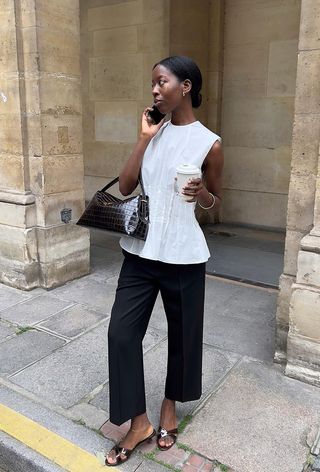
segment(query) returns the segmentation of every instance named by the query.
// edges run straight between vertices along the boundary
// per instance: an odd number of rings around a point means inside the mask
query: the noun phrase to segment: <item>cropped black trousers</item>
[[[129,419],[146,412],[142,340],[143,341],[159,290],[162,298],[168,325],[168,350],[167,371],[164,396],[169,399],[183,402],[200,399],[202,391],[202,355],[205,284],[205,262],[192,264],[175,264],[143,258],[122,249],[124,258],[120,272],[108,330],[109,401],[110,421],[118,426]]]

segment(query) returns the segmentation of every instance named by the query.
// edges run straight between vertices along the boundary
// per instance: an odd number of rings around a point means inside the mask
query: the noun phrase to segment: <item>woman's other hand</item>
[[[183,194],[188,196],[192,196],[194,198],[186,200],[189,202],[193,202],[197,201],[197,198],[204,188],[202,179],[200,178],[195,178],[193,179],[189,179],[188,184],[183,187],[182,192]]]
[[[158,124],[154,124],[153,120],[151,118],[148,113],[148,111],[152,111],[152,107],[147,107],[143,112],[142,117],[141,130],[140,137],[147,138],[151,139],[158,131],[164,122],[164,117]]]

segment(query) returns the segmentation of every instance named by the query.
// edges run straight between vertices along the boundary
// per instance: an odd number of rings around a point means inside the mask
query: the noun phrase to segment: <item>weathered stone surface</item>
[[[140,52],[136,54],[131,54],[111,55],[98,58],[90,58],[90,98],[93,100],[137,100],[142,98],[142,78],[143,56]]]
[[[212,301],[206,305],[205,319],[204,342],[223,349],[267,361],[272,361],[274,353],[275,333],[275,327],[274,316],[276,301],[276,294],[249,288],[245,290],[234,288],[230,290],[228,299],[219,303]],[[229,332],[228,337],[223,336],[223,332]],[[208,292],[212,295],[212,289]]]
[[[1,311],[1,318],[10,322],[25,326],[31,326],[43,320],[48,318],[57,312],[71,306],[72,303],[57,298],[50,295],[44,294],[45,295],[40,295],[24,302],[13,306]]]
[[[298,85],[296,92],[296,105],[295,103],[296,113],[315,113],[320,114],[320,105],[319,101],[320,89],[319,79],[320,67],[320,51],[319,44],[317,50],[305,51],[300,50],[298,58],[297,81]]]
[[[70,228],[73,224],[77,222],[84,210],[84,193],[82,188],[74,190],[49,194],[47,195],[40,195],[36,197],[38,212],[38,225],[43,227],[50,226],[55,226],[69,224]],[[61,218],[61,211],[66,208],[71,209],[71,221],[65,224]],[[79,227],[75,226],[75,231],[77,231]],[[60,231],[64,232],[63,226]],[[79,236],[84,234],[80,233]]]
[[[99,429],[108,419],[106,412],[90,404],[86,403],[80,403],[69,408],[69,411],[72,415],[74,419],[79,421],[84,421],[86,425],[90,428]]]
[[[78,227],[72,224],[65,224],[61,226],[44,229],[45,228],[39,228],[38,233],[38,237],[40,245],[39,254],[39,260],[44,263],[48,263],[65,257],[72,256],[74,251],[79,252],[84,251],[89,245],[89,240],[90,234],[88,228],[82,227]],[[58,252],[58,248],[60,248],[60,252]]]
[[[43,74],[41,81],[40,95],[41,107],[41,112],[56,117],[60,115],[80,115],[82,110],[80,83],[80,78],[61,74]]]
[[[291,292],[292,284],[294,283],[295,279],[293,276],[282,274],[279,280],[279,288],[282,295],[280,298],[278,295],[277,316],[277,321],[283,324],[289,325],[289,303],[291,296]]]
[[[245,0],[229,0],[226,5],[226,24],[225,45],[237,44],[240,37],[242,44],[249,45],[258,41],[269,40],[280,40],[295,39],[299,30],[300,16],[300,1],[296,0],[285,0],[279,3],[274,1],[264,0],[253,4]],[[248,14],[248,8],[250,5],[250,17]]]
[[[288,335],[287,363],[285,370],[285,374],[291,377],[311,384],[320,387],[320,377],[319,375],[320,365],[319,361],[320,357],[320,347],[319,342],[304,336],[302,336],[294,332],[294,330],[289,330]]]
[[[248,80],[248,76],[250,76],[250,80],[261,80],[265,85],[266,81],[266,72],[268,65],[268,44],[264,41],[258,41],[246,48],[246,54],[243,54],[243,47],[242,40],[240,44],[229,45],[225,55],[224,72],[224,80],[229,81],[233,79],[238,81],[243,80]],[[228,95],[224,94],[225,98],[227,99]]]
[[[320,1],[312,2],[308,1],[301,2],[301,16],[297,73],[294,128],[292,144],[293,154],[292,168],[289,192],[287,225],[289,235],[286,241],[285,271],[297,276],[297,283],[292,286],[288,335],[286,375],[309,382],[319,386],[319,349],[320,329],[318,325],[319,301],[319,263],[318,259],[319,245],[313,235],[317,235],[318,216],[319,168],[319,119],[320,105],[319,98],[320,44],[318,34],[315,29],[315,23],[320,14]],[[290,294],[280,292],[279,301]],[[304,248],[303,241],[306,237],[306,245]]]
[[[297,59],[298,40],[294,39],[295,40],[277,41],[271,41],[269,45],[268,77],[267,86],[267,95],[272,96],[287,97],[285,96],[294,97],[295,95]]]
[[[248,191],[234,189],[224,189],[224,203],[221,210],[221,214],[222,220],[226,223],[238,223],[264,226],[266,225],[271,228],[281,228],[285,227],[286,218],[287,194],[280,194],[257,192],[254,193],[254,200],[252,197],[252,192]],[[260,208],[264,208],[263,214]]]
[[[299,251],[298,258],[298,268],[296,282],[300,284],[312,285],[316,287],[320,288],[320,273],[319,269],[320,265],[320,254],[313,252],[303,251]]]
[[[225,187],[235,189],[240,189],[244,188],[249,191],[287,194],[289,186],[291,155],[291,146],[281,146],[274,149],[260,148],[252,148],[232,146],[224,146],[224,154],[225,158],[224,171],[224,183]],[[261,163],[264,162],[264,170],[262,174],[261,170]]]
[[[12,325],[8,323],[1,320],[0,321],[0,342],[1,342],[10,336],[16,333],[16,328]]]
[[[315,176],[305,175],[299,175],[291,174],[289,194],[287,223],[290,230],[303,230],[308,231],[312,228],[314,208],[315,186],[314,184],[315,180]]]
[[[317,171],[318,162],[317,158],[319,153],[319,145],[318,138],[320,134],[320,124],[319,115],[315,114],[304,114],[303,119],[296,119],[294,122],[293,132],[294,140],[294,145],[292,151],[292,174],[297,175],[307,175],[311,176],[316,175]]]
[[[296,79],[297,45],[299,30],[300,2],[287,0],[281,3],[265,0],[254,3],[243,0],[238,1],[230,0],[224,3],[223,12],[218,2],[211,2],[210,31],[211,38],[209,62],[210,72],[213,76],[208,86],[212,97],[208,110],[209,115],[208,124],[222,136],[225,153],[224,190],[226,194],[220,215],[224,221],[286,228],[286,206],[289,184],[293,116]],[[219,34],[219,20],[224,25],[223,46]],[[218,105],[214,102],[222,89],[222,100],[218,99]],[[219,119],[210,118],[211,113],[221,115]],[[223,61],[219,60],[219,52],[223,47]],[[223,84],[221,84],[221,68],[223,72]],[[271,205],[275,212],[268,211]],[[256,207],[252,201],[260,202]],[[237,217],[233,207],[237,206]],[[244,171],[250,166],[249,172]]]
[[[63,155],[50,155],[31,159],[31,172],[33,179],[33,184],[32,186],[34,193],[46,195],[53,194],[64,193],[83,188],[83,156],[78,154],[71,155],[65,154]],[[66,135],[68,138],[68,127],[66,130]]]
[[[20,113],[16,112],[17,113],[6,114],[0,115],[0,154],[18,155],[22,153],[22,143],[21,128],[16,125],[21,121]]]
[[[127,161],[133,149],[133,144],[120,142],[119,143],[100,141],[84,143],[84,155],[90,155],[90,159],[85,159],[85,173],[89,176],[103,176],[109,178],[114,178],[114,176],[118,176],[124,165]],[[108,190],[112,191],[118,186],[116,185]],[[132,118],[133,120],[133,113]]]
[[[51,355],[44,358],[35,364],[29,367],[20,373],[11,377],[12,381],[24,387],[33,392],[37,395],[63,407],[68,408],[78,402],[86,395],[108,379],[107,333],[109,319],[95,328],[70,342],[62,349],[58,349]],[[149,348],[161,340],[163,333],[155,333],[155,336],[146,334],[145,345]]]
[[[77,34],[58,28],[59,34],[57,34],[57,29],[38,28],[40,63],[41,70],[45,72],[56,74],[58,73],[75,76],[80,76],[80,48],[78,23],[76,20],[77,28]],[[75,9],[73,22],[78,17],[76,11]]]
[[[94,31],[93,36],[93,50],[94,56],[105,56],[111,54],[127,52],[137,52],[138,48],[138,32],[136,26],[127,26],[123,27]]]
[[[0,355],[1,359],[0,370],[1,376],[6,376],[11,375],[30,364],[46,356],[56,349],[64,345],[66,343],[63,339],[52,336],[49,334],[34,330],[30,330],[26,332],[15,336],[5,341],[0,344]],[[14,348],[15,355],[12,354]]]
[[[2,189],[6,189],[10,191],[24,191],[24,181],[23,168],[22,164],[23,160],[21,156],[14,155],[10,153],[0,152],[0,184]]]
[[[34,204],[26,205],[18,205],[11,203],[4,202],[0,202],[0,224],[5,225],[14,226],[22,228],[30,228],[35,226],[36,222],[36,208]]]
[[[38,325],[49,330],[69,338],[74,338],[101,321],[106,315],[93,310],[84,305],[79,304],[75,304],[69,308],[66,308],[51,317],[45,321],[42,322]]]
[[[149,22],[144,23],[138,26],[138,34],[137,38],[139,51],[153,53],[158,50],[162,51],[163,49],[168,47],[169,41],[167,32],[166,23],[162,20],[163,21]],[[151,70],[150,73],[151,76]]]
[[[301,12],[300,32],[299,45],[300,50],[319,49],[319,23],[320,19],[319,6],[319,0],[304,0],[304,7]]]
[[[88,29],[91,30],[105,29],[110,28],[138,24],[142,22],[142,1],[140,0],[108,5],[89,9],[88,14]]]
[[[301,239],[305,236],[306,232],[302,231],[291,230],[288,226],[286,233],[286,238],[284,258],[284,274],[289,274],[287,275],[295,276],[297,271],[297,258]]]
[[[290,331],[292,335],[298,334],[297,335],[306,337],[310,340],[320,340],[320,319],[319,315],[320,311],[320,289],[312,288],[308,287],[304,288],[301,285],[298,289],[295,285],[290,302],[290,310],[289,314],[290,318]],[[307,286],[313,282],[309,280]],[[301,259],[300,254],[298,259]],[[320,365],[320,358],[319,363]]]
[[[114,291],[106,290],[105,284],[102,281],[94,280],[88,277],[83,277],[82,279],[76,280],[55,289],[55,294],[62,300],[81,303],[106,315],[110,314],[115,295]],[[90,297],[87,296],[90,292]]]
[[[21,262],[25,263],[33,261],[37,262],[37,250],[36,241],[35,228],[26,229],[12,226],[0,225],[1,251],[1,257],[5,259],[12,260],[12,263]]]
[[[224,121],[229,125],[223,127],[223,131],[224,144],[228,146],[237,146],[271,148],[290,144],[292,136],[293,110],[293,102],[291,98],[286,97],[279,100],[275,98],[239,98],[236,100],[226,101],[224,107]],[[274,116],[278,117],[275,122]]]
[[[43,139],[43,154],[46,155],[80,154],[82,153],[81,126],[81,117],[78,115],[66,115],[58,113],[56,116],[49,114],[43,115],[42,120],[42,127],[41,127]],[[66,132],[63,137],[61,134],[61,127],[64,127]]]
[[[137,139],[137,115],[136,103],[134,102],[120,101],[122,102],[96,102],[95,109],[95,135],[96,141],[107,141],[123,143],[135,143]]]
[[[218,390],[210,398],[189,424],[180,436],[180,441],[200,452],[211,459],[215,459],[241,472],[258,472],[273,471],[290,472],[301,469],[308,451],[305,442],[301,440],[313,425],[317,425],[319,419],[313,414],[320,409],[320,398],[318,388],[284,377],[280,366],[267,366],[245,358],[234,367]]]
[[[42,284],[47,287],[72,277],[88,272],[88,255],[89,247],[86,233],[77,226],[78,236],[83,238],[82,251],[74,250],[72,259],[59,257],[59,247],[55,243],[56,261],[49,267],[48,258],[41,257],[48,262],[42,265],[37,256],[44,251],[42,244],[45,238],[38,239],[37,227],[61,225],[60,209],[66,206],[74,208],[73,215],[77,220],[84,208],[82,141],[81,130],[80,56],[79,15],[79,2],[73,0],[50,3],[40,0],[36,2],[24,2],[21,8],[1,8],[0,24],[1,34],[0,47],[2,51],[0,65],[0,127],[0,187],[11,192],[36,195],[35,205],[19,205],[7,198],[1,203],[0,216],[0,232],[3,237],[0,250],[1,280],[5,283],[26,289]],[[50,157],[58,155],[56,159]]]

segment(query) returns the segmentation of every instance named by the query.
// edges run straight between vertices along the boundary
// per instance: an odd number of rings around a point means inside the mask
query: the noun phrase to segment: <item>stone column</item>
[[[0,262],[0,282],[26,290],[39,286],[49,288],[89,272],[89,230],[73,224],[79,217],[84,208],[82,141],[81,119],[79,7],[79,0],[57,0],[50,2],[39,0],[0,0],[0,33],[2,38],[0,56]]]
[[[319,174],[320,103],[320,43],[319,38],[320,0],[302,0],[298,55],[294,126],[293,130],[291,176],[289,191],[284,271],[280,279],[280,290],[277,314],[277,342],[275,360],[280,362],[287,360],[286,375],[320,385],[320,255],[319,198],[320,197]]]

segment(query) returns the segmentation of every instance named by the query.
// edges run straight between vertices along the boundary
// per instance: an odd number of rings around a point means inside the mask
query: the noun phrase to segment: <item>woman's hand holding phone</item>
[[[158,131],[164,122],[164,118],[162,118],[160,122],[156,125],[149,115],[149,111],[153,111],[153,107],[147,107],[143,112],[142,117],[141,130],[140,137],[144,138],[148,138],[151,139]]]

